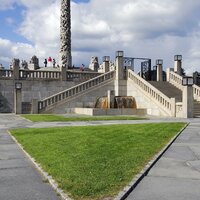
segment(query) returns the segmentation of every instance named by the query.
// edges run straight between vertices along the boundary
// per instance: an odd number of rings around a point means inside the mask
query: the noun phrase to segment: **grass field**
[[[28,114],[24,115],[20,115],[23,117],[34,122],[39,122],[43,121],[47,122],[58,121],[92,121],[112,120],[143,120],[147,118],[145,118],[129,116],[95,116],[87,117],[89,116],[78,116],[80,117],[75,116],[71,117],[72,116],[67,117],[69,116],[56,115],[50,114],[38,114],[30,115],[32,114]]]
[[[24,148],[37,162],[41,164],[42,168],[52,176],[63,190],[72,198],[78,200],[97,200],[115,196],[122,188],[128,184],[137,173],[141,171],[148,161],[166,145],[169,141],[185,124],[183,123],[161,123],[159,124],[146,124],[124,125],[95,126],[81,127],[68,127],[56,128],[34,129],[17,129],[11,131],[12,135],[22,144]]]

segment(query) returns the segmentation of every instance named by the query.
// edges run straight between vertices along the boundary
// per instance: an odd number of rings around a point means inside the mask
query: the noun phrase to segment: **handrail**
[[[183,88],[182,81],[183,77],[172,71],[170,71],[169,80],[169,82],[175,86],[176,87],[182,90],[183,90]],[[194,100],[200,101],[200,87],[194,84],[193,87],[193,94]]]
[[[62,101],[79,94],[88,89],[98,85],[101,84],[101,83],[111,79],[114,78],[115,72],[116,71],[113,71],[106,73],[94,78],[79,84],[68,89],[51,96],[42,100],[38,102],[38,111],[40,112],[46,110],[51,106]]]
[[[136,87],[140,89],[143,93],[154,101],[157,105],[161,106],[163,110],[171,116],[175,116],[175,98],[170,98],[165,95],[160,91],[152,85],[139,76],[131,70],[128,70],[128,78],[132,80],[135,83]]]
[[[181,90],[183,90],[182,81],[183,77],[176,73],[172,71],[170,71],[169,76],[169,83],[170,83],[176,87]]]
[[[193,95],[195,100],[200,101],[200,87],[196,85],[193,85]]]

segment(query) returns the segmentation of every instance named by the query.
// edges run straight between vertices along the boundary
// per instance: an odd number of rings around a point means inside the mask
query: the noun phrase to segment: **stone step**
[[[150,81],[148,82],[152,85],[168,97],[171,98],[175,98],[176,100],[176,102],[182,102],[182,91],[174,86],[168,82],[164,82]]]
[[[193,114],[195,118],[200,118],[200,102],[198,101],[194,101]]]

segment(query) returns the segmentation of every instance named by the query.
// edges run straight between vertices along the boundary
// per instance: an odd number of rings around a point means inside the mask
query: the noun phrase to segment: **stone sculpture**
[[[28,67],[30,70],[34,70],[39,69],[39,58],[38,60],[37,56],[34,55],[31,59],[29,65],[28,63]]]
[[[92,56],[91,61],[89,67],[90,69],[96,72],[98,71],[99,65],[98,61],[98,57],[94,56]]]
[[[60,26],[60,40],[61,44],[60,49],[60,63],[61,67],[67,67],[67,68],[71,67],[71,17],[70,4],[70,0],[61,0],[61,9]]]
[[[14,59],[13,58],[10,66],[10,69],[13,69],[20,68],[20,60],[15,58]]]

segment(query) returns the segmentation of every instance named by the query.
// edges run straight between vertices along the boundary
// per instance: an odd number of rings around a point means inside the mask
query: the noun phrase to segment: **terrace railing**
[[[26,79],[24,80],[33,79],[57,79],[57,80],[61,78],[61,72],[59,71],[49,71],[33,70],[19,70],[19,79]]]
[[[13,75],[13,71],[11,70],[4,69],[0,69],[0,79],[12,79]]]
[[[78,81],[82,82],[98,76],[103,73],[94,72],[80,71],[67,70],[66,72],[56,71],[37,70],[26,70],[22,69],[18,70],[14,70],[0,69],[0,79],[7,79],[26,80],[62,80],[64,75],[64,80],[69,81]]]

